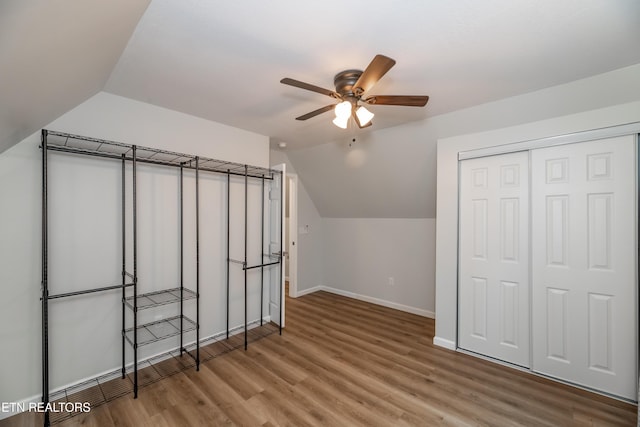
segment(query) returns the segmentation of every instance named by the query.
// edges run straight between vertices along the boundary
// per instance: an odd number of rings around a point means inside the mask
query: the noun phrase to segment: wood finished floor
[[[394,426],[470,425],[503,426],[636,426],[636,410],[634,406],[459,353],[432,346],[435,321],[421,317],[323,292],[318,292],[295,299],[287,299],[286,318],[287,326],[282,335],[273,334],[251,345],[248,351],[238,350],[205,362],[199,372],[189,369],[141,389],[137,400],[128,395],[61,422],[58,426],[206,426],[232,425],[253,426]],[[39,424],[39,418],[33,414],[22,414],[0,422],[0,426],[30,426]]]

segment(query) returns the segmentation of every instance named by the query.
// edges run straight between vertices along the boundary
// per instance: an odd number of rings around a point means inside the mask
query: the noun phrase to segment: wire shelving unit
[[[188,354],[194,361],[193,365],[198,371],[201,363],[200,314],[200,173],[207,172],[227,175],[227,201],[228,203],[232,176],[244,177],[245,193],[245,212],[244,261],[234,261],[229,256],[229,221],[230,209],[227,202],[227,269],[226,339],[230,342],[229,307],[229,264],[240,263],[244,271],[244,349],[250,340],[247,313],[247,270],[258,268],[262,270],[260,324],[263,318],[264,269],[276,265],[282,266],[283,251],[265,255],[262,264],[247,266],[247,219],[248,179],[260,179],[262,186],[262,244],[264,248],[264,201],[265,181],[273,180],[278,177],[283,192],[283,178],[280,171],[186,154],[59,132],[43,129],[41,137],[42,146],[42,274],[41,291],[42,313],[42,373],[43,401],[45,405],[51,401],[49,386],[49,347],[50,343],[49,304],[51,300],[73,297],[86,294],[108,292],[120,290],[122,302],[121,324],[122,346],[121,350],[122,366],[119,375],[122,379],[127,377],[131,379],[133,395],[137,399],[139,384],[138,372],[139,368],[138,348],[171,337],[180,336],[179,355]],[[60,293],[50,293],[49,282],[49,259],[48,164],[49,152],[54,152],[110,159],[121,162],[121,230],[122,260],[121,283],[99,287]],[[179,168],[180,232],[180,282],[178,287],[143,293],[139,293],[138,262],[138,220],[137,169],[139,163]],[[189,289],[184,283],[184,170],[195,171],[195,238],[196,254],[195,289]],[[171,304],[179,305],[179,315],[141,324],[137,312]],[[126,179],[127,165],[130,165],[131,177],[131,236],[127,236],[127,190]],[[195,299],[195,320],[186,316],[184,304]],[[132,365],[128,367],[126,361],[126,343],[131,346],[133,353]],[[186,345],[184,334],[195,332],[195,343]],[[50,412],[45,412],[44,426],[51,425]],[[127,309],[132,313],[133,325],[127,325]],[[282,295],[280,295],[280,319],[282,319]],[[127,243],[131,243],[132,253],[127,253]],[[127,270],[127,261],[131,261],[131,271]],[[281,210],[279,220],[282,225],[283,214]],[[283,330],[280,324],[279,333]]]

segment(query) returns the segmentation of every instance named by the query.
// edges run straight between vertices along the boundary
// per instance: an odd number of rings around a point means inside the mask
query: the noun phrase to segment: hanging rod
[[[245,270],[269,266],[277,264],[280,264],[280,261],[275,261],[277,262],[274,262],[262,264],[246,267],[242,268]]]
[[[123,284],[117,285],[104,287],[77,291],[64,293],[60,294],[50,295],[49,294],[48,299],[52,299],[68,297],[80,295],[85,294],[100,292],[129,287],[135,285],[132,283],[127,283],[129,284],[121,285]]]

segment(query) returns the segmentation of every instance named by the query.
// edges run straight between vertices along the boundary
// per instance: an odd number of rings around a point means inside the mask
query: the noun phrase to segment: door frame
[[[288,183],[287,199],[289,215],[289,225],[287,230],[288,252],[286,262],[288,262],[289,273],[288,277],[289,285],[288,297],[297,298],[298,294],[297,290],[298,288],[298,231],[298,175],[293,173],[287,173],[287,185]]]
[[[626,124],[560,135],[499,145],[458,152],[458,161],[476,158],[509,153],[519,151],[527,151],[534,149],[583,142],[610,138],[618,136],[635,135],[640,134],[640,121]]]
[[[269,212],[269,238],[267,243],[268,247],[267,253],[271,254],[276,253],[279,259],[279,263],[268,269],[269,281],[269,295],[268,306],[272,322],[279,324],[280,334],[285,325],[285,300],[284,296],[285,288],[285,265],[286,261],[284,244],[286,236],[285,223],[285,201],[287,197],[286,192],[286,163],[271,166],[271,168],[279,177],[279,193],[276,198],[273,193],[274,189],[274,185],[276,177],[274,176],[268,191],[268,198],[265,198],[265,207]],[[272,202],[278,201],[279,205],[277,218],[273,216]],[[279,243],[277,248],[273,248],[272,245],[274,243],[272,234],[275,228]],[[274,319],[273,312],[276,306],[279,313],[278,323]],[[274,289],[279,289],[277,296],[278,301],[277,305],[272,299],[275,295]],[[272,283],[274,279],[280,283]],[[279,272],[274,275],[274,271]]]

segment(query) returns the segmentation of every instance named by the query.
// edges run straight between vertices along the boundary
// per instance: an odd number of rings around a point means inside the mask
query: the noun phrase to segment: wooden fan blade
[[[321,114],[331,110],[335,108],[335,104],[331,104],[303,115],[296,118],[296,120],[300,120],[303,121]]]
[[[376,55],[369,65],[367,67],[353,87],[354,93],[358,96],[367,91],[376,83],[397,63],[392,59],[383,55]]]
[[[377,95],[361,100],[364,102],[371,105],[384,105],[407,106],[413,106],[420,107],[425,106],[429,99],[429,96],[401,96]]]
[[[315,92],[335,98],[339,100],[340,97],[336,92],[326,89],[310,84],[289,78],[284,78],[279,82],[284,84],[289,85],[311,91]]]

